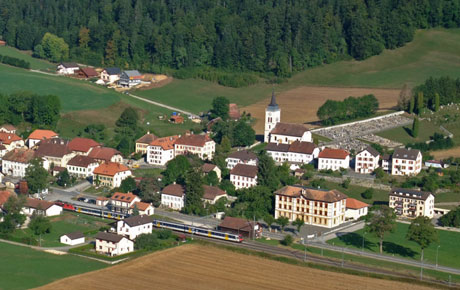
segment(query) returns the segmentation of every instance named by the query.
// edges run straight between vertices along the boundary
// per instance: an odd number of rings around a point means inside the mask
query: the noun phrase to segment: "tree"
[[[48,32],[43,36],[41,43],[41,47],[36,47],[37,53],[40,57],[42,55],[53,62],[57,62],[62,61],[67,59],[69,55],[69,48],[68,44],[64,40],[64,39],[57,36]]]
[[[374,171],[374,175],[375,173],[376,178],[380,179],[384,177],[385,175],[385,174],[384,170],[380,167],[376,168]]]
[[[48,188],[48,182],[47,182],[49,175],[46,169],[43,168],[42,160],[38,158],[31,161],[29,166],[26,168],[25,177],[26,182],[27,180],[28,187],[31,193],[40,193],[44,190]]]
[[[205,177],[204,181],[207,185],[214,186],[218,186],[219,184],[219,180],[216,172],[214,171],[210,171]]]
[[[168,162],[166,166],[166,170],[162,173],[164,177],[164,181],[166,185],[176,182],[182,184],[186,183],[185,182],[185,176],[191,166],[191,165],[187,157],[183,155],[181,155],[177,156]]]
[[[297,231],[300,235],[300,230],[301,228],[305,223],[303,219],[297,218],[296,220],[292,222],[292,226],[293,225],[297,227]]]
[[[424,97],[423,92],[419,92],[417,95],[417,114],[419,115],[421,114],[424,107]]]
[[[271,231],[271,227],[274,222],[275,222],[275,218],[270,214],[266,214],[263,219],[266,224],[268,225],[269,231],[270,233]]]
[[[281,244],[286,246],[290,246],[293,242],[294,241],[293,237],[289,234],[287,234],[283,239],[282,241],[281,239]]]
[[[196,170],[191,169],[187,174],[185,182],[185,189],[187,198],[185,203],[184,212],[188,214],[196,214],[201,215],[203,212],[203,202],[202,200],[204,193],[203,181],[200,172],[194,171]]]
[[[132,152],[132,148],[131,143],[128,137],[122,137],[119,143],[116,148],[125,156],[127,156]]]
[[[247,123],[243,120],[239,120],[233,130],[233,139],[232,137],[233,142],[232,146],[248,146],[252,145],[255,141],[256,135],[254,129]]]
[[[126,193],[135,191],[137,187],[135,180],[130,176],[122,180],[121,184],[119,188],[120,192]]]
[[[409,102],[409,106],[408,110],[409,114],[412,114],[414,112],[415,104],[415,97],[412,95]]]
[[[60,172],[57,176],[57,184],[60,186],[66,187],[71,184],[71,179],[69,174],[66,168],[64,171]]]
[[[398,109],[401,110],[406,110],[410,101],[411,95],[411,91],[407,84],[405,83],[400,93],[398,101]]]
[[[284,232],[284,228],[289,224],[289,219],[286,217],[278,217],[280,218],[276,219],[276,223],[281,227],[281,231]]]
[[[346,189],[348,189],[351,182],[351,180],[352,179],[348,178],[342,182],[342,187]]]
[[[45,216],[38,214],[34,213],[32,216],[28,226],[31,231],[36,235],[39,236],[39,245],[41,248],[41,235],[46,233],[50,233],[51,231],[52,226],[50,222]]]
[[[270,189],[275,190],[278,188],[280,182],[277,175],[277,169],[273,159],[264,151],[259,155],[258,170],[258,184],[269,187]]]
[[[417,117],[415,117],[413,123],[411,133],[412,137],[417,138],[419,129],[419,121]]]
[[[131,107],[127,107],[122,113],[119,118],[116,122],[116,126],[122,128],[130,128],[134,130],[135,130],[138,124],[139,118],[137,111]]]
[[[135,240],[135,244],[134,245],[136,249],[139,249],[152,250],[158,247],[159,243],[158,238],[156,233],[151,233],[153,234],[142,234],[138,236]]]
[[[3,220],[0,224],[0,232],[5,233],[11,233],[18,227],[22,226],[26,220],[26,216],[21,213],[26,201],[25,195],[19,198],[13,195],[12,194],[4,204],[3,209],[4,215]]]
[[[432,243],[438,241],[438,237],[437,232],[432,223],[430,218],[422,216],[419,216],[412,221],[408,229],[407,236],[408,240],[416,242],[421,248],[421,261],[423,261],[424,253],[424,249],[428,247]]]
[[[368,199],[368,200],[372,199],[374,192],[375,191],[371,188],[366,189],[363,193],[362,191],[361,195],[364,199]]]
[[[380,206],[375,206],[370,209],[369,213],[365,216],[365,220],[366,224],[365,227],[366,232],[372,233],[379,238],[379,245],[380,245],[379,249],[381,254],[383,253],[383,241],[386,233],[391,232],[394,230],[396,223],[395,224],[396,216],[393,209],[385,205],[378,205]]]
[[[140,214],[139,210],[137,206],[137,204],[134,204],[133,212],[132,215],[135,216],[139,216]]]
[[[225,97],[217,97],[213,99],[211,113],[211,118],[213,118],[213,119],[218,117],[222,118],[222,120],[226,121],[229,117],[229,100]]]
[[[439,93],[435,93],[434,107],[434,111],[437,112],[439,111],[440,107],[440,98]]]
[[[79,47],[84,49],[88,48],[88,44],[90,40],[90,31],[88,28],[84,27],[81,27],[79,31]]]
[[[160,192],[162,188],[163,185],[161,179],[160,181],[158,177],[148,176],[150,177],[144,177],[140,182],[138,188],[138,194],[142,201],[150,203],[151,202],[156,207],[160,206],[161,202],[161,196]]]

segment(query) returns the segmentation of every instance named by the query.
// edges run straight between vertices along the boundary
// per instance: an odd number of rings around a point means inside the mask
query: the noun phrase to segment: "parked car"
[[[89,198],[88,203],[92,204],[96,204],[96,200],[94,199],[90,199]]]
[[[85,202],[86,198],[82,197],[80,197],[76,200],[80,202]]]

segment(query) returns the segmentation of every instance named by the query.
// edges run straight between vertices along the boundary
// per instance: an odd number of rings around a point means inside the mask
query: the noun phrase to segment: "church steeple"
[[[270,101],[269,107],[278,107],[278,104],[276,102],[276,98],[274,88],[273,88],[272,92],[271,103]]]
[[[267,107],[265,111],[265,125],[264,138],[264,142],[270,142],[270,133],[272,129],[276,126],[276,124],[280,122],[281,118],[281,111],[276,101],[276,98],[274,89],[273,88],[272,94],[271,101],[269,105]]]

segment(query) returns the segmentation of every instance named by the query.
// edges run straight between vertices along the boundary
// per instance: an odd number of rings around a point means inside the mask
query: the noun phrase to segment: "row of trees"
[[[9,65],[27,69],[30,69],[30,63],[24,60],[17,58],[8,56],[0,55],[0,61],[1,63]]]
[[[116,65],[124,68],[133,67],[147,71],[161,71],[167,68],[180,69],[186,67],[212,66],[223,70],[267,72],[282,76],[314,66],[350,57],[362,59],[378,54],[385,48],[393,49],[411,41],[416,29],[440,26],[449,27],[459,27],[460,21],[457,16],[460,12],[459,1],[442,0],[436,1],[396,1],[388,0],[376,1],[342,0],[284,1],[218,1],[204,0],[200,1],[118,0],[95,1],[82,0],[72,5],[63,5],[61,0],[49,0],[34,2],[23,0],[13,1],[1,0],[0,5],[4,8],[0,22],[0,33],[8,44],[24,50],[35,50],[35,54],[55,60],[65,59],[68,52],[70,58],[94,65]],[[58,37],[43,37],[48,31]]]
[[[450,103],[460,103],[460,78],[455,79],[450,77],[443,77],[435,78],[431,77],[424,82],[424,83],[413,88],[411,98],[406,97],[402,103],[403,107],[410,113],[414,112],[420,114],[424,108],[429,108],[434,111],[438,111],[441,104],[442,105],[446,105]]]
[[[377,111],[379,105],[378,101],[374,95],[371,94],[360,97],[349,97],[342,101],[327,100],[322,106],[318,109],[317,114],[318,117],[324,125],[333,125],[343,121],[351,120],[353,119],[371,116]]]
[[[407,144],[406,147],[420,150],[423,152],[435,150],[439,150],[452,148],[454,145],[452,138],[448,137],[446,138],[443,134],[437,133],[433,133],[435,134],[431,137],[431,141],[428,143],[424,142],[414,143]],[[417,121],[414,121],[412,132],[413,137],[417,137],[417,133],[416,135],[415,132],[418,132],[418,127],[417,123],[414,123]]]

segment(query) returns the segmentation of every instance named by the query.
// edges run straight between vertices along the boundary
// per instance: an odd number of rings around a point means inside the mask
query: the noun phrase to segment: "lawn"
[[[106,264],[92,260],[71,255],[64,255],[60,256],[38,251],[25,247],[12,245],[5,243],[0,243],[0,271],[0,289],[28,289],[33,288],[50,283],[50,282],[70,276],[92,271],[106,267]]]
[[[349,185],[348,188],[345,188],[340,184],[332,182],[326,181],[324,184],[327,189],[335,189],[347,195],[348,197],[357,199],[371,205],[375,204],[388,203],[388,196],[389,192],[384,190],[380,190],[374,189],[374,193],[372,199],[368,200],[363,198],[361,195],[367,188],[365,187],[354,185]]]
[[[434,133],[442,133],[439,127],[431,122],[425,120],[421,121],[420,120],[419,133],[417,138],[412,137],[411,134],[412,125],[399,127],[383,131],[376,133],[376,135],[398,142],[405,144],[412,143],[420,142],[424,142],[430,140],[430,137],[434,135]]]
[[[441,230],[438,230],[439,243],[434,243],[424,250],[424,261],[434,264],[436,261],[436,251],[440,244],[438,261],[439,265],[460,268],[460,250],[458,246],[458,241],[460,238],[460,233]],[[386,235],[383,243],[384,254],[415,260],[419,262],[421,250],[419,246],[414,242],[406,240],[406,236],[409,225],[407,224],[397,223],[395,231]],[[328,243],[337,245],[362,249],[362,237],[364,230],[360,230],[328,241]],[[379,249],[378,239],[374,236],[370,234],[365,234],[365,250],[368,251],[378,253]]]
[[[145,177],[156,176],[154,177],[161,175],[161,172],[165,170],[164,169],[156,168],[141,168],[139,169],[134,169],[133,171],[133,175],[136,177]]]
[[[51,63],[47,61],[32,57],[29,52],[23,51],[21,51],[15,48],[8,46],[0,46],[0,55],[3,55],[18,58],[29,62],[31,66],[31,69],[41,70],[54,72],[56,67],[56,64]]]

